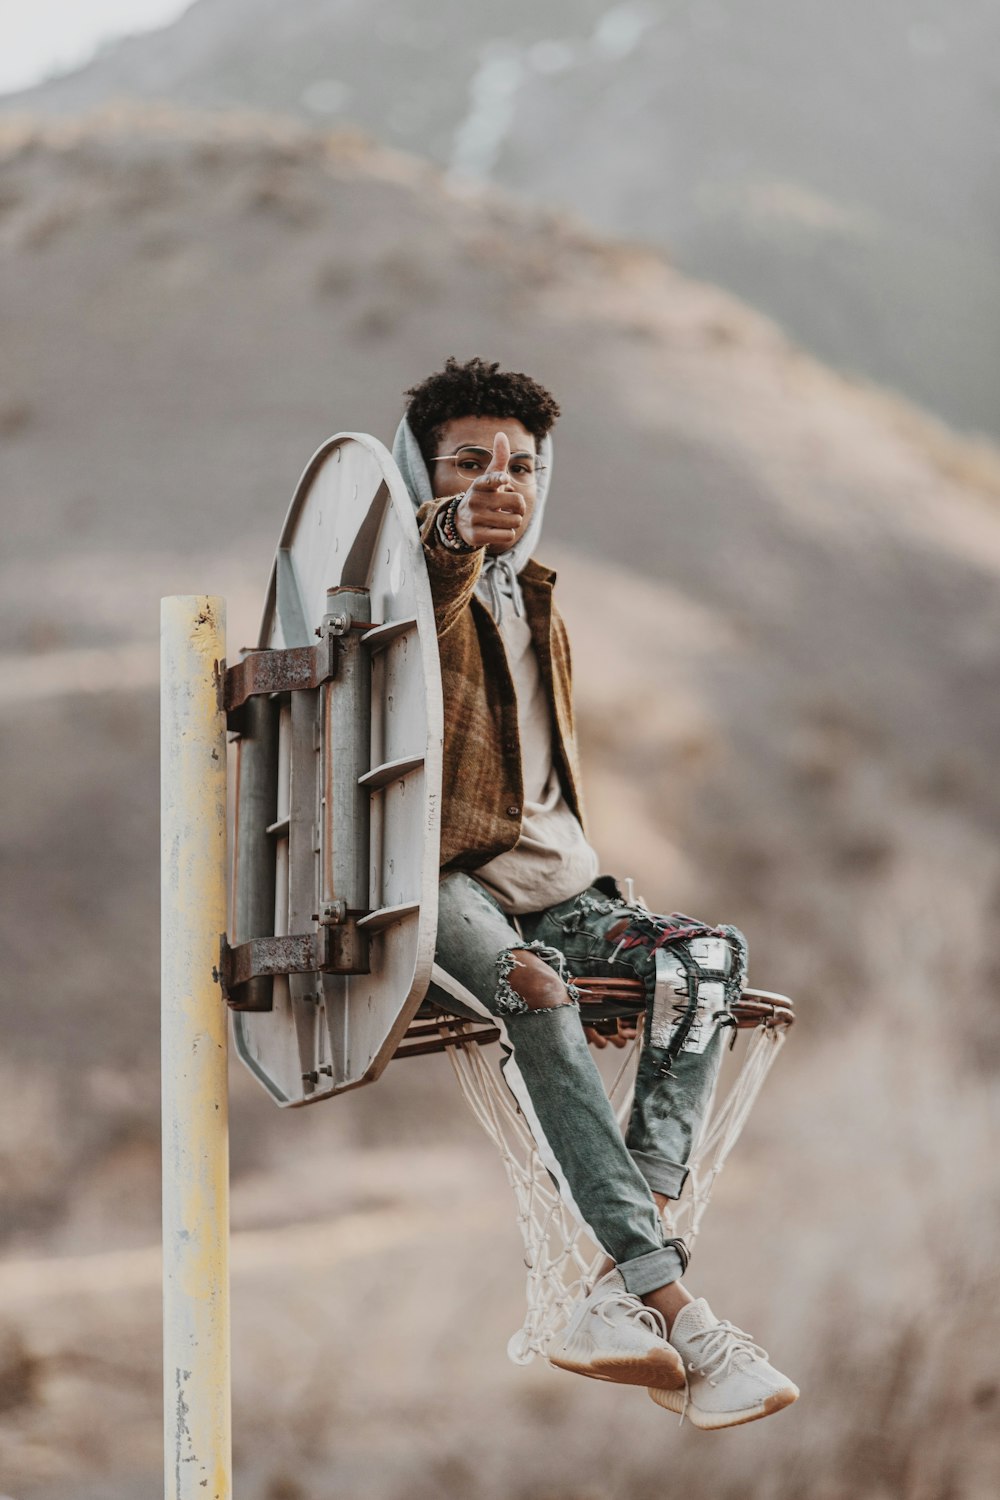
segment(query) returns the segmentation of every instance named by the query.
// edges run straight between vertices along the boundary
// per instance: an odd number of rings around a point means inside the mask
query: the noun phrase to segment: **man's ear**
[[[433,459],[441,450],[441,431],[436,429],[428,433],[420,445],[420,449],[429,474],[433,479],[434,469]]]

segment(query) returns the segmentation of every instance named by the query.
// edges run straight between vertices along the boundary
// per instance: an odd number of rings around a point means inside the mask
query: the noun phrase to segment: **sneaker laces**
[[[721,1320],[710,1328],[699,1330],[689,1336],[689,1343],[697,1348],[699,1363],[690,1362],[689,1368],[692,1373],[703,1375],[714,1386],[718,1379],[760,1360],[768,1360],[767,1351],[755,1343],[750,1336],[727,1320]]]
[[[650,1332],[666,1341],[666,1327],[664,1318],[657,1310],[642,1303],[634,1294],[609,1288],[599,1301],[593,1304],[593,1308],[607,1324],[612,1325],[613,1321],[609,1314],[611,1308],[624,1310],[627,1319],[644,1327]]]

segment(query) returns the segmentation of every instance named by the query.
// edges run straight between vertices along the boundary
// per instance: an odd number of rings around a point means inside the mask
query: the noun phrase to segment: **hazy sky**
[[[29,0],[28,5],[8,8],[3,27],[3,46],[0,50],[0,92],[7,92],[28,86],[88,60],[102,43],[126,34],[144,31],[169,23],[189,7],[193,0]]]

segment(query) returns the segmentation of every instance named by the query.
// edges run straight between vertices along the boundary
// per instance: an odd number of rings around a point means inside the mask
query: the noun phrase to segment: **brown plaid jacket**
[[[444,716],[443,796],[441,840],[441,869],[473,869],[514,846],[520,834],[523,795],[521,757],[516,696],[499,630],[487,608],[473,595],[484,557],[482,549],[466,554],[447,551],[437,537],[435,522],[443,501],[426,501],[418,515],[435,610],[443,686]],[[556,574],[532,559],[518,576],[553,721],[553,750],[565,797],[577,817],[584,823],[572,702],[570,649],[566,629],[552,598]]]

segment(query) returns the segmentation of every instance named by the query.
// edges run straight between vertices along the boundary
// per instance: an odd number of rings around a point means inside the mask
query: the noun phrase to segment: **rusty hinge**
[[[340,651],[338,633],[326,634],[314,645],[282,649],[263,649],[253,651],[241,661],[227,669],[224,677],[223,700],[229,730],[239,733],[242,728],[242,708],[252,696],[315,689],[336,675]]]
[[[279,975],[322,971],[328,964],[329,943],[326,928],[318,932],[281,936],[258,937],[231,947],[225,934],[220,937],[219,979],[223,995],[230,1007],[237,1010],[245,1008],[245,988],[252,979]]]
[[[231,946],[225,933],[221,935],[218,978],[226,1003],[234,1010],[272,1009],[272,999],[269,995],[266,1006],[256,1003],[249,988],[252,980],[304,973],[361,974],[369,972],[369,946],[367,934],[359,930],[356,917],[345,913],[342,919],[329,919],[314,932],[277,936],[262,936]]]

